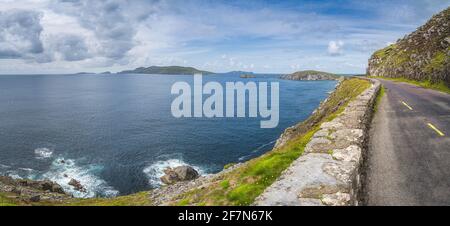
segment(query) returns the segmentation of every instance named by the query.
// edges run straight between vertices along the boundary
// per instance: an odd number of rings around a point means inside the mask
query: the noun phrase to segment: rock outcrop
[[[292,74],[281,76],[282,79],[293,80],[305,80],[309,81],[326,80],[336,80],[340,79],[341,76],[325,72],[309,70],[305,71],[302,71],[296,72]]]
[[[72,186],[74,189],[74,190],[85,193],[87,192],[86,188],[77,180],[72,178],[68,183],[68,185]]]
[[[164,186],[154,189],[149,192],[149,199],[152,200],[153,205],[160,206],[172,205],[181,199],[182,195],[194,189],[204,189],[212,184],[216,183],[222,179],[226,174],[236,169],[245,165],[247,163],[237,163],[239,164],[234,164],[219,172],[215,174],[211,174],[200,176],[193,180],[185,181],[181,181],[170,185]]]
[[[170,185],[170,184],[174,184],[181,181],[186,181],[193,180],[199,177],[199,173],[192,167],[188,166],[180,166],[172,169],[173,168],[168,168],[164,170],[165,175],[160,178],[163,183]]]
[[[73,197],[67,194],[66,194],[61,186],[51,181],[47,180],[41,181],[37,181],[25,179],[14,179],[10,177],[4,176],[0,176],[0,192],[8,194],[8,197],[16,199],[26,203],[34,202],[45,201],[57,202],[67,200]]]
[[[254,205],[273,206],[296,206],[329,205],[335,206],[350,205],[358,205],[360,198],[363,161],[364,150],[375,99],[380,87],[380,83],[374,80],[371,87],[367,89],[354,100],[349,103],[341,114],[329,122],[322,123],[319,130],[315,133],[310,141],[306,146],[303,155],[293,162],[289,168],[283,172],[281,176],[256,199]]]
[[[397,43],[391,45],[374,53],[369,60],[369,65],[367,71],[368,76],[378,76],[396,78],[400,77],[420,81],[428,81],[432,83],[443,83],[450,87],[450,7],[434,16],[424,25],[420,27],[414,32],[397,41]]]

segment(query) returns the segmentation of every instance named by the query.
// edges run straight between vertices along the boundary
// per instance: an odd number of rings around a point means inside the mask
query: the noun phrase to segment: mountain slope
[[[366,73],[370,76],[378,76],[392,78],[403,78],[418,81],[426,81],[435,84],[443,84],[450,88],[450,7],[434,16],[424,25],[420,27],[414,32],[401,39],[396,43],[375,52],[369,60],[369,66]]]
[[[133,70],[130,70],[119,72],[119,74],[163,74],[182,75],[191,75],[199,73],[204,74],[213,74],[213,72],[204,71],[191,67],[171,66],[151,66],[151,67],[144,68],[146,67],[140,67]]]

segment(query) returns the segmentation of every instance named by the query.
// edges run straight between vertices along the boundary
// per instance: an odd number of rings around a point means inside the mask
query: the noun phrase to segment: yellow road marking
[[[409,110],[413,110],[413,108],[408,105],[408,104],[403,101],[402,100],[402,104],[406,106]]]
[[[430,123],[428,123],[428,126],[441,136],[445,136],[445,134],[438,129],[433,125]]]

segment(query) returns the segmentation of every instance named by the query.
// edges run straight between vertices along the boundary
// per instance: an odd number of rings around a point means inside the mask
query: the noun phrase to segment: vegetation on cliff
[[[342,76],[338,76],[338,75],[326,72],[310,70],[305,70],[307,71],[302,71],[296,72],[292,74],[281,76],[282,79],[295,80],[337,80]]]
[[[119,74],[157,74],[178,75],[191,75],[199,73],[204,74],[213,74],[213,72],[199,70],[195,68],[191,67],[171,66],[162,66],[164,67],[156,66],[146,67],[140,67],[133,70],[130,70],[119,72]]]
[[[398,42],[375,52],[369,60],[369,66],[366,75],[390,78],[397,78],[406,79],[403,81],[419,81],[424,86],[431,88],[450,87],[450,8],[449,8],[434,16],[424,25],[420,27],[414,32],[397,41]]]

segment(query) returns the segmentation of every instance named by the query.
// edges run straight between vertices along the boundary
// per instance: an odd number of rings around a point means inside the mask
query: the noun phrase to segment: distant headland
[[[213,72],[205,71],[196,69],[196,68],[191,67],[173,66],[151,66],[146,68],[144,67],[140,67],[133,70],[127,70],[120,72],[117,73],[120,74],[156,74],[177,75],[187,75],[200,74],[200,73],[205,75],[208,74],[216,74]]]
[[[305,70],[307,71],[302,71],[296,72],[292,74],[286,75],[281,76],[282,79],[293,80],[338,80],[341,76],[334,74],[326,72],[310,70]]]

